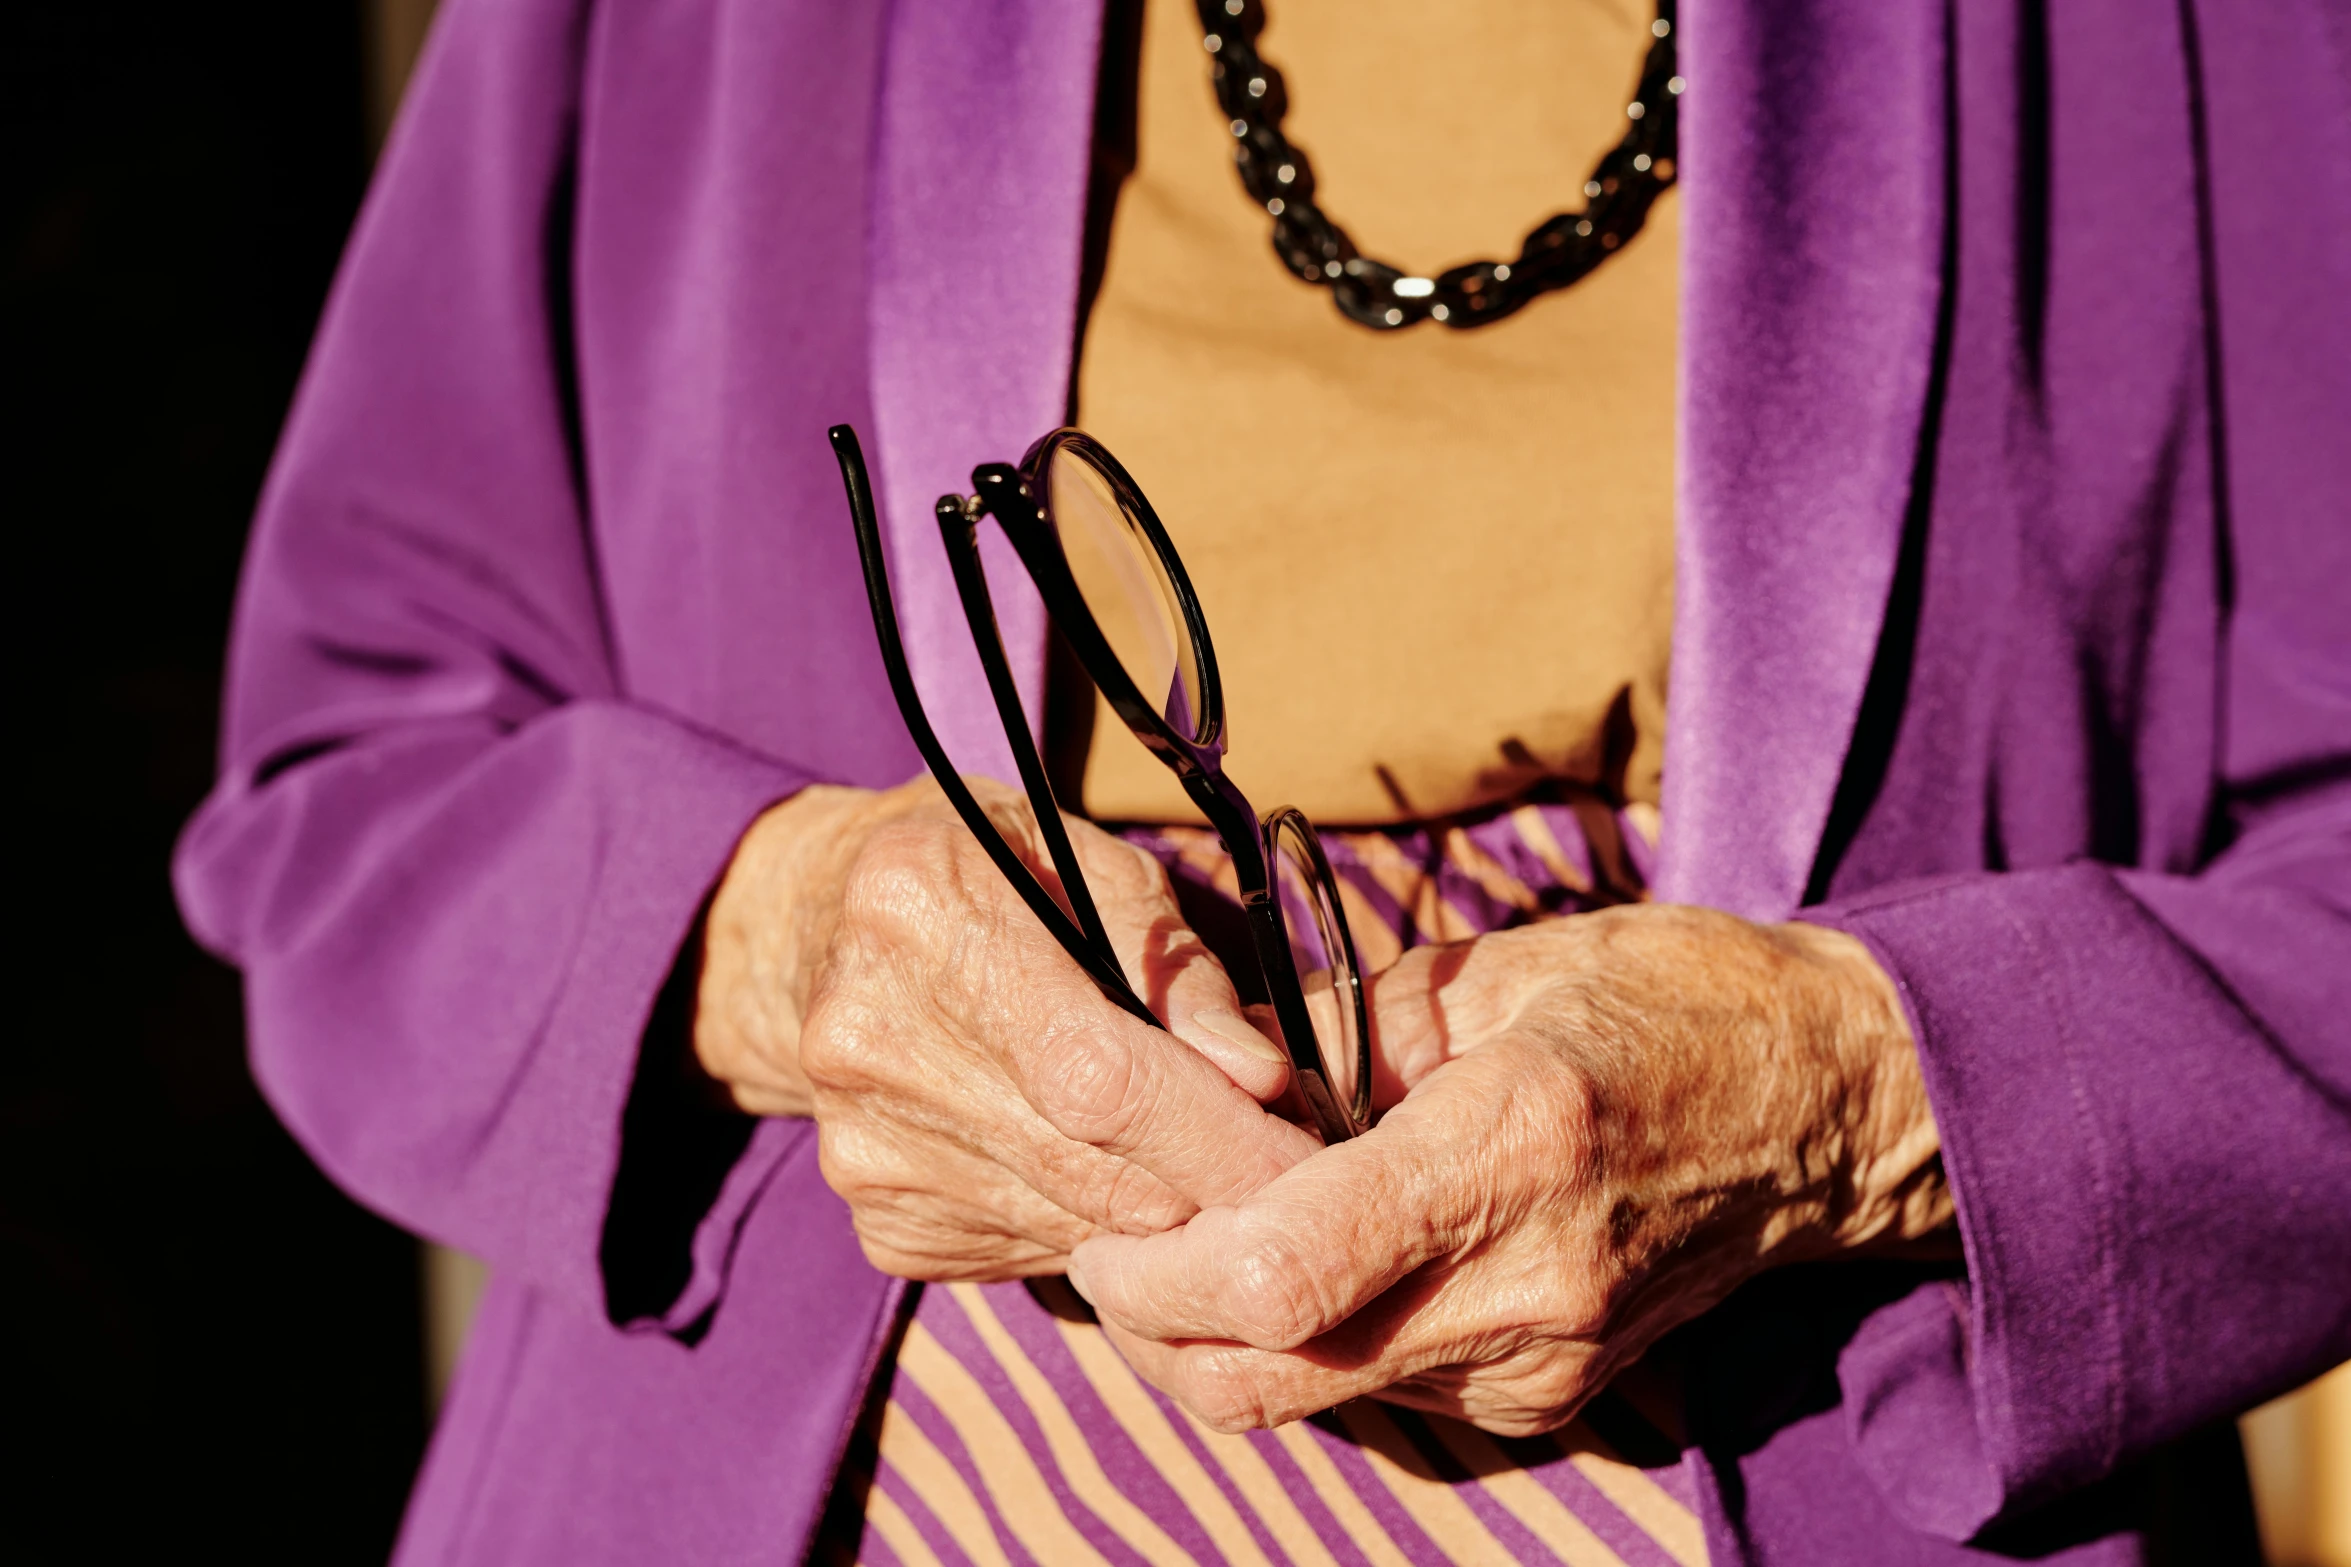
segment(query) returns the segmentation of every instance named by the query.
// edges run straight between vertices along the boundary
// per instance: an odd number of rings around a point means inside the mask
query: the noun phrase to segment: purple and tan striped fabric
[[[1689,1487],[1670,1438],[1675,1413],[1652,1394],[1609,1395],[1606,1422],[1593,1415],[1550,1437],[1515,1441],[1365,1399],[1277,1431],[1230,1435],[1210,1431],[1132,1373],[1062,1280],[1032,1284],[933,1286],[920,1291],[890,1372],[861,1425],[816,1559],[889,1567],[1230,1564],[1234,1567],[1411,1567],[1439,1563],[1567,1563],[1574,1567],[1703,1567],[1706,1552]],[[1377,969],[1418,941],[1451,939],[1638,894],[1654,838],[1654,816],[1569,801],[1526,805],[1467,822],[1375,833],[1334,834],[1326,839],[1366,964]],[[1185,891],[1230,890],[1229,871],[1212,836],[1191,828],[1150,828],[1131,834],[1162,857]]]

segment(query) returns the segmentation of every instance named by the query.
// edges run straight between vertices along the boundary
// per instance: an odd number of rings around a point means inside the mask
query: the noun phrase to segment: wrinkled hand
[[[1073,818],[1068,824],[1084,872],[1131,983],[1175,1033],[1148,1028],[1108,1001],[1022,902],[928,779],[883,793],[814,787],[766,813],[743,840],[707,914],[695,1044],[700,1063],[754,1113],[816,1117],[824,1176],[849,1204],[868,1259],[885,1271],[920,1279],[992,1279],[1060,1272],[1072,1247],[1096,1232],[1154,1233],[1254,1189],[1316,1148],[1313,1137],[1261,1108],[1289,1082],[1284,1055],[1244,1019],[1227,975],[1181,919],[1162,869],[1148,854]],[[1035,867],[1050,864],[1024,796],[983,779],[972,782],[991,818]]]
[[[1375,1029],[1385,1096],[1402,1098],[1367,1135],[1316,1154],[1236,1204],[1209,1207],[1179,1230],[1152,1238],[1102,1236],[1077,1247],[1070,1275],[1137,1369],[1220,1430],[1280,1423],[1366,1393],[1516,1435],[1554,1429],[1660,1336],[1768,1265],[1926,1235],[1951,1216],[1914,1047],[1891,984],[1857,941],[1807,925],[1762,926],[1701,909],[1646,905],[1571,917],[1408,955],[1375,983]]]

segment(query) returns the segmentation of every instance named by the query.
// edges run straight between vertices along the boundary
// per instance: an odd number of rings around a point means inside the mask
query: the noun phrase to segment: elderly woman
[[[452,0],[361,223],[265,497],[240,600],[222,779],[177,864],[190,924],[246,970],[257,1070],[305,1145],[362,1200],[491,1262],[494,1280],[407,1520],[403,1562],[1036,1561],[1956,1562],[2004,1552],[2106,1564],[2245,1545],[2228,1416],[2350,1351],[2351,582],[2351,43],[2321,0],[2145,7],[1850,3],[1434,8],[1311,0],[897,2]],[[1217,636],[1238,777],[1319,820],[1368,967],[1376,1125],[1328,1145],[1300,1124],[1291,1063],[1231,925],[1232,868],[1170,778],[1051,657],[1046,622],[996,556],[999,621],[1110,945],[1163,1028],[1123,1010],[1049,934],[926,777],[885,682],[825,425],[849,419],[871,439],[897,607],[926,707],[965,772],[1012,776],[928,506],[1070,417],[1071,402],[1165,517]],[[1049,847],[1019,790],[974,782],[990,819],[1041,869]]]

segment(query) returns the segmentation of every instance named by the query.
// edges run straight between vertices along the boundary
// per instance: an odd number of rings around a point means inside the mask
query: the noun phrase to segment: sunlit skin
[[[1332,1149],[1264,1108],[1287,1084],[1278,1051],[1242,1018],[1229,979],[1183,923],[1157,862],[1083,822],[1070,829],[1126,970],[1178,1037],[1144,1027],[1110,1004],[1030,915],[928,781],[890,792],[813,789],[766,813],[738,850],[708,917],[696,1051],[748,1111],[816,1117],[827,1179],[848,1202],[870,1260],[907,1278],[997,1279],[1067,1271],[1138,1371],[1220,1429],[1280,1423],[1367,1393],[1519,1435],[1555,1427],[1662,1334],[1774,1264],[1901,1245],[1946,1232],[1952,1215],[1914,1047],[1894,987],[1860,944],[1829,930],[1657,904],[1606,910],[1410,953],[1373,984],[1377,1127]],[[1024,798],[983,784],[988,811],[1033,861],[1041,858]]]
[[[695,1044],[701,1062],[746,1111],[816,1117],[825,1176],[849,1205],[868,1258],[882,1270],[917,1279],[996,1279],[1063,1272],[1072,1247],[1095,1232],[1156,1234],[1211,1205],[1238,1201],[1318,1148],[1315,1137],[1260,1107],[1288,1086],[1286,1058],[1244,1018],[1226,972],[1184,924],[1160,866],[1145,853],[1081,821],[1069,823],[1082,866],[1131,981],[1180,1038],[1144,1025],[1110,1003],[1023,904],[928,778],[888,792],[812,788],[762,816],[740,845],[708,912]],[[978,779],[975,790],[1003,832],[1036,863],[1046,863],[1025,797]]]
[[[1926,1237],[1950,1219],[1934,1127],[1897,999],[1867,953],[1847,937],[1803,925],[1761,926],[1708,910],[1662,906],[1612,909],[1408,954],[1375,985],[1375,1025],[1387,1112],[1369,1134],[1308,1159],[1236,1205],[1213,1207],[1160,1237],[1100,1236],[1075,1250],[1071,1275],[1137,1369],[1222,1429],[1279,1423],[1366,1393],[1469,1420],[1496,1433],[1529,1434],[1555,1427],[1657,1339],[1765,1267]]]

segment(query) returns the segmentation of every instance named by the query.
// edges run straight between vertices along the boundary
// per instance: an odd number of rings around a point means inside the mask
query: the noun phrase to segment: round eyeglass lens
[[[1367,1126],[1369,1105],[1368,1046],[1358,964],[1327,860],[1306,818],[1295,810],[1281,810],[1267,824],[1274,878],[1293,963],[1303,990],[1326,1083],[1339,1111],[1356,1131]]]
[[[1048,472],[1049,513],[1078,588],[1114,654],[1146,700],[1156,705],[1179,736],[1202,739],[1199,661],[1167,566],[1115,481],[1077,448],[1065,445],[1053,449]]]

